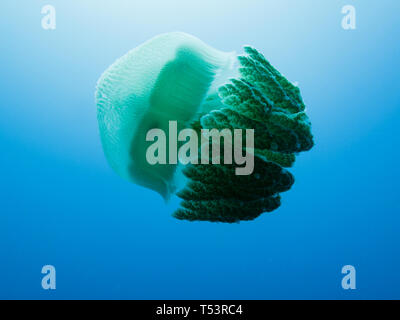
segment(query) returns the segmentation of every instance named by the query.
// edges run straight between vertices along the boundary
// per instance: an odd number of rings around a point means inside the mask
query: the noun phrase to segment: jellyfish
[[[274,68],[260,52],[251,46],[244,46],[244,53],[239,55],[234,52],[223,52],[212,47],[193,36],[180,32],[160,34],[132,50],[112,64],[101,76],[98,82],[95,95],[100,136],[105,156],[109,164],[118,175],[127,180],[155,191],[167,200],[174,194],[181,199],[180,206],[172,215],[179,220],[234,223],[254,219],[266,212],[272,212],[281,205],[280,194],[290,189],[295,181],[288,169],[293,166],[297,154],[311,149],[314,143],[310,124],[299,89]],[[158,128],[167,132],[170,121],[176,121],[178,131],[188,127],[200,134],[202,129],[254,129],[254,147],[246,150],[254,155],[254,171],[249,175],[236,175],[237,164],[215,164],[189,163],[184,166],[180,163],[152,164],[145,158],[150,143],[146,136],[150,129]],[[167,139],[173,139],[172,134],[167,134]]]

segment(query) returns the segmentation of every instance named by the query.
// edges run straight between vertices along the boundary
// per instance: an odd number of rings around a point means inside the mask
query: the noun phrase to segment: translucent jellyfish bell
[[[214,49],[191,35],[176,32],[160,35],[146,42],[119,59],[104,72],[98,83],[96,95],[98,110],[98,119],[102,143],[107,160],[114,170],[124,178],[159,192],[164,198],[168,198],[175,189],[174,175],[175,165],[154,166],[147,163],[145,155],[148,144],[145,138],[146,133],[153,128],[159,128],[168,133],[169,120],[177,121],[180,127],[188,126],[198,113],[204,112],[201,108],[204,99],[210,91],[217,89],[220,81],[233,71],[233,60],[237,58],[234,53],[227,53]]]
[[[105,71],[98,82],[96,96],[100,134],[105,155],[112,168],[123,178],[158,192],[166,199],[176,192],[179,172],[186,177],[185,186],[176,194],[183,199],[182,206],[174,215],[177,219],[229,222],[254,219],[262,213],[276,209],[280,204],[279,193],[288,190],[294,182],[293,176],[284,168],[292,166],[297,152],[309,150],[313,145],[309,121],[304,111],[305,107],[298,88],[288,81],[254,48],[245,47],[245,55],[239,57],[233,52],[224,52],[214,49],[198,39],[185,33],[176,32],[157,36],[134,49],[118,60]],[[188,165],[177,170],[177,164],[150,164],[146,158],[146,151],[151,143],[145,140],[150,129],[160,129],[168,135],[170,121],[177,121],[178,131],[185,128],[204,129],[244,129],[251,128],[255,130],[255,147],[252,151],[255,157],[255,172],[249,176],[235,176],[233,165]]]

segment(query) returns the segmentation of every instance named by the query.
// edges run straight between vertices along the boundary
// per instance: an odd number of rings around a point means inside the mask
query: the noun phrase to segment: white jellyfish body
[[[179,219],[192,221],[197,220],[228,223],[254,219],[264,212],[271,212],[280,206],[280,194],[290,189],[295,179],[286,168],[292,166],[298,153],[312,148],[313,142],[310,122],[306,114],[299,88],[293,85],[272,66],[259,51],[251,47],[244,47],[245,55],[238,56],[233,52],[224,52],[214,49],[193,36],[184,33],[174,32],[157,36],[132,50],[109,67],[99,79],[96,92],[97,114],[101,139],[105,155],[112,168],[123,178],[156,191],[167,200],[173,192],[183,199],[181,206],[173,215]],[[254,148],[250,149],[254,157],[254,169],[249,176],[236,175],[235,164],[188,164],[177,169],[177,163],[149,163],[146,154],[152,142],[147,141],[147,133],[153,129],[160,129],[168,136],[170,121],[177,122],[177,132],[190,127],[196,132],[215,129],[219,130],[254,129]],[[183,188],[177,191],[177,176],[185,178]]]

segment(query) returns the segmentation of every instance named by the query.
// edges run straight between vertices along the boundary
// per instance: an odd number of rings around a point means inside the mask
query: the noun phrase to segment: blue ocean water
[[[2,0],[0,6],[1,77],[0,145],[0,299],[70,299],[384,299],[400,298],[400,206],[398,201],[400,129],[400,44],[398,40],[400,4],[392,0],[372,1],[346,0],[324,1],[312,0],[248,1],[138,1],[72,0],[20,1]],[[289,80],[299,83],[313,127],[316,145],[311,151],[300,155],[292,171],[297,179],[294,187],[283,195],[282,207],[251,222],[230,225],[179,221],[171,217],[173,203],[167,206],[156,193],[124,181],[111,171],[103,155],[97,125],[94,92],[97,78],[114,60],[151,37],[168,31],[183,31],[194,35],[222,51],[240,50],[245,43],[258,48]],[[57,273],[57,289],[46,291],[41,288],[41,267],[48,264],[55,266]],[[343,30],[341,8],[349,3],[357,9],[357,30]],[[357,290],[343,290],[341,268],[349,263],[357,269]],[[56,7],[57,25],[56,30],[43,30],[41,8],[47,3]]]

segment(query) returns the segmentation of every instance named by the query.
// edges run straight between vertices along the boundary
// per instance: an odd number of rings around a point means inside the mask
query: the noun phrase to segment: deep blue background
[[[393,0],[301,1],[124,1],[74,0],[20,1],[2,0],[0,6],[1,77],[0,84],[0,298],[78,298],[207,299],[324,298],[400,298],[400,278],[399,155],[400,41],[399,3]],[[175,30],[188,32],[219,49],[240,51],[243,44],[255,45],[288,78],[299,83],[313,127],[316,145],[312,151],[300,155],[293,170],[296,180],[295,186],[284,195],[281,208],[252,222],[231,225],[181,222],[170,217],[175,202],[168,206],[154,192],[123,181],[111,171],[103,155],[98,134],[94,96],[95,84],[101,73],[117,58],[154,35]],[[46,4],[55,5],[57,12],[57,30],[47,32],[41,28],[41,7]],[[344,291],[341,287],[341,268],[348,263],[357,268],[357,291]],[[351,3],[357,8],[357,30],[346,31],[341,28],[341,7]],[[41,287],[41,269],[47,263],[57,268],[57,291],[44,291]]]

